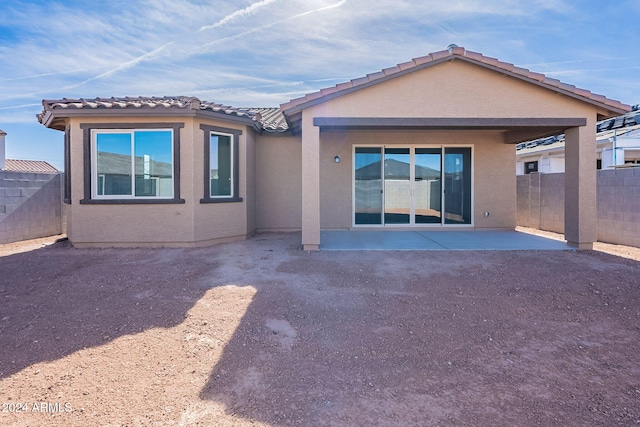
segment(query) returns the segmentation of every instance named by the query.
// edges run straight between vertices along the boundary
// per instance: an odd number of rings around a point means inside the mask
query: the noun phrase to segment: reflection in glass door
[[[416,224],[441,223],[441,198],[442,194],[441,179],[441,170],[442,152],[441,148],[416,148],[414,158],[414,187],[413,191],[415,207],[414,212]]]
[[[471,224],[471,147],[381,147],[356,147],[354,157],[354,225],[384,225]]]
[[[411,211],[410,164],[410,148],[385,148],[384,173],[384,224],[409,224]]]
[[[354,205],[355,213],[355,224],[363,224],[378,225],[382,224],[382,202],[383,198],[382,167],[382,147],[357,147],[355,150],[355,159],[354,164],[355,172],[354,176],[355,184],[355,189],[354,193],[355,201]]]
[[[450,148],[445,147],[444,162],[445,187],[444,191],[445,195],[445,209],[444,214],[445,220],[445,224],[471,224],[471,149],[454,147]]]

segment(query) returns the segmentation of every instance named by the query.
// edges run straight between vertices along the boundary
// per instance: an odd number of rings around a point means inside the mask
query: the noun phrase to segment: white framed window
[[[204,197],[199,201],[203,203],[213,203],[242,202],[239,192],[239,138],[243,131],[202,124],[200,128],[204,131]]]
[[[174,129],[148,129],[91,129],[91,179],[91,198],[96,200],[105,199],[174,199]]]
[[[233,135],[229,134],[214,132],[210,132],[209,149],[209,166],[210,184],[209,197],[214,198],[232,198],[235,196],[234,191],[234,164],[233,141]]]

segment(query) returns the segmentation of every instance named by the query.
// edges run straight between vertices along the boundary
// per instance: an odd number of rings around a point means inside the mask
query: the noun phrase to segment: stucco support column
[[[580,249],[593,249],[593,243],[597,240],[596,170],[596,124],[595,117],[589,117],[585,126],[570,128],[565,132],[565,238],[570,246]]]
[[[320,161],[319,155],[320,149],[320,134],[319,127],[313,126],[313,118],[311,114],[303,110],[302,123],[302,244],[304,250],[318,250],[320,243],[320,175],[319,165]]]

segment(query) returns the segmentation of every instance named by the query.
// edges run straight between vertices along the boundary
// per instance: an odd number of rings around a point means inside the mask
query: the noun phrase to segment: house
[[[596,126],[596,169],[611,169],[623,167],[637,167],[640,163],[640,106],[636,105],[632,111],[623,115],[599,121]],[[535,172],[542,173],[561,173],[565,172],[564,134],[563,134],[521,143],[516,145],[516,174],[521,175]]]
[[[72,243],[78,246],[197,246],[245,238],[256,231],[301,230],[304,250],[319,249],[322,230],[340,229],[409,230],[514,229],[516,222],[515,144],[565,132],[567,160],[566,236],[570,245],[589,249],[595,239],[595,122],[629,112],[628,105],[454,45],[444,50],[286,102],[278,108],[240,109],[186,97],[69,99],[45,100],[38,120],[45,126],[65,132],[65,202],[69,204],[67,232]]]

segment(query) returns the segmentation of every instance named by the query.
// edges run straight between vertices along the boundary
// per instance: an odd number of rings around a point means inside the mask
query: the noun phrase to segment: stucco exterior
[[[618,102],[455,46],[446,51],[439,52],[281,104],[279,109],[236,109],[191,98],[140,98],[43,101],[44,111],[39,119],[44,125],[69,132],[71,191],[67,228],[70,240],[77,246],[196,246],[246,238],[256,231],[302,231],[302,248],[309,250],[320,249],[321,230],[363,228],[362,224],[383,231],[393,223],[355,223],[355,147],[397,148],[410,149],[410,162],[401,167],[409,168],[419,148],[439,148],[443,160],[447,150],[463,150],[465,158],[465,220],[448,221],[443,206],[437,223],[412,221],[391,227],[442,229],[513,229],[516,225],[515,143],[566,131],[567,158],[566,236],[570,244],[587,249],[595,239],[595,173],[593,169],[596,119],[613,116],[630,108]],[[94,125],[122,123],[150,127],[166,124],[179,132],[179,183],[174,183],[180,194],[172,199],[122,201],[91,200],[85,188],[92,167],[87,159],[87,129]],[[218,128],[236,136],[237,152],[236,178],[237,194],[227,200],[203,198],[209,183],[204,159],[208,159],[205,131]],[[400,205],[411,203],[409,216],[414,219],[415,191],[424,193],[426,185],[405,179],[406,187],[398,186],[390,178],[384,199]],[[445,170],[436,170],[444,183]],[[445,188],[439,195],[446,205]]]
[[[245,126],[210,120],[199,120],[188,117],[123,117],[103,119],[90,118],[91,123],[127,124],[180,123],[184,125],[180,130],[180,194],[185,203],[173,204],[86,204],[80,203],[85,197],[84,161],[85,149],[81,123],[87,123],[86,119],[74,118],[70,120],[71,160],[71,203],[68,212],[68,223],[67,234],[75,246],[82,247],[171,246],[199,246],[242,239],[255,232],[255,203],[244,198],[242,202],[199,204],[204,192],[203,178],[204,170],[204,131],[198,126],[205,124],[238,130],[242,132],[239,138],[239,163],[245,165],[255,161],[255,138]],[[240,175],[239,183],[241,196],[254,191],[255,172],[243,166],[239,171]]]

